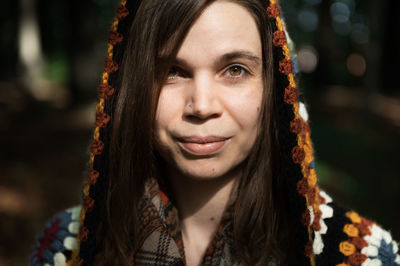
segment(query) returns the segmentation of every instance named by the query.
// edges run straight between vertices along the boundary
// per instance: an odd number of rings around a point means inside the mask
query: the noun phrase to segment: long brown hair
[[[97,235],[98,252],[96,260],[101,265],[128,265],[132,258],[133,253],[138,247],[135,241],[137,234],[139,211],[137,205],[143,194],[145,182],[156,174],[158,156],[155,156],[154,143],[155,116],[160,89],[174,58],[190,28],[205,8],[216,0],[144,0],[140,6],[130,29],[120,73],[120,87],[113,110],[109,158],[109,181],[106,205]],[[272,30],[262,0],[229,0],[246,8],[254,18],[260,34],[262,44],[264,84],[263,103],[260,115],[260,129],[254,147],[243,165],[243,173],[236,187],[236,199],[233,206],[233,226],[234,240],[239,260],[247,265],[265,264],[271,257],[280,264],[285,263],[285,254],[281,251],[289,243],[286,208],[284,196],[278,136],[278,119],[273,78]],[[160,57],[168,59],[160,62]]]

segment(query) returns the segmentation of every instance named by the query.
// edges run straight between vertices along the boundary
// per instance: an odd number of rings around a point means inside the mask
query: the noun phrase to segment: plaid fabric
[[[172,201],[168,197],[166,192],[160,189],[156,181],[153,180],[147,184],[144,198],[141,204],[141,216],[140,221],[141,227],[139,231],[141,235],[139,238],[141,248],[135,253],[134,260],[134,265],[185,265],[185,257],[182,236],[179,221],[178,212]],[[235,262],[233,255],[234,253],[232,242],[232,227],[229,218],[229,212],[226,212],[215,234],[214,238],[207,249],[203,259],[202,265],[240,265]]]

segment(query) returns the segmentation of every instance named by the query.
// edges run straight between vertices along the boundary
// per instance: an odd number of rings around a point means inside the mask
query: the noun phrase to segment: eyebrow
[[[245,50],[237,50],[224,54],[217,59],[215,63],[220,64],[227,62],[237,59],[245,59],[250,61],[256,65],[256,66],[260,65],[262,61],[260,57],[249,51]],[[188,67],[189,63],[185,60],[181,58],[175,58],[173,63],[180,65],[184,67]]]
[[[218,63],[221,63],[234,60],[237,59],[246,59],[250,61],[251,61],[257,65],[260,65],[262,60],[260,60],[262,59],[251,52],[244,50],[238,50],[236,51],[230,52],[223,55],[218,59]]]

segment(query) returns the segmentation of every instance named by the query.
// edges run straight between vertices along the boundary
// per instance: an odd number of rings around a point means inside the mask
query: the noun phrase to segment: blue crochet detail
[[[393,251],[393,244],[392,242],[388,244],[384,239],[382,239],[378,251],[378,256],[377,258],[382,262],[382,266],[397,266],[400,264],[395,263],[396,255]]]
[[[71,236],[75,236],[69,231],[68,227],[72,221],[72,213],[68,211],[65,211],[56,215],[46,223],[44,231],[40,233],[39,238],[37,242],[34,247],[34,251],[30,259],[31,266],[41,266],[45,264],[54,265],[54,255],[60,252],[62,253],[66,251],[64,244],[64,239]]]
[[[295,54],[292,53],[291,56],[291,60],[293,64],[293,70],[294,74],[298,74],[300,71],[299,72],[298,62],[296,57]]]
[[[313,160],[309,165],[309,166],[311,169],[315,169],[316,167],[315,161]]]

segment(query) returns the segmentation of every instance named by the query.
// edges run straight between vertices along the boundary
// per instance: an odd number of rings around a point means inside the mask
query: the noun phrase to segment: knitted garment
[[[364,266],[387,265],[393,266],[400,265],[400,256],[396,255],[399,246],[392,239],[389,233],[382,229],[378,225],[363,218],[354,212],[345,210],[335,205],[330,197],[324,192],[320,190],[320,197],[325,203],[320,205],[320,228],[313,232],[314,238],[311,250],[317,265],[360,265]],[[146,186],[146,191],[140,205],[140,213],[141,235],[137,240],[141,248],[137,251],[132,259],[135,265],[185,265],[185,257],[177,210],[166,194],[158,188],[158,184],[154,180]],[[79,214],[82,208],[78,206],[67,210],[55,216],[46,224],[46,228],[40,236],[31,259],[31,266],[48,265],[54,265],[58,266],[73,265],[72,256],[72,251],[77,248],[77,237],[79,225]],[[231,226],[229,209],[224,215],[204,256],[201,265],[241,265],[235,260]],[[313,224],[314,217],[308,223]],[[268,265],[273,266],[272,260]]]
[[[279,135],[283,154],[282,158],[289,210],[291,231],[296,246],[294,257],[297,265],[400,265],[398,246],[391,238],[390,234],[382,229],[376,224],[361,217],[356,213],[337,206],[328,195],[321,190],[318,185],[307,113],[304,103],[300,102],[298,88],[295,79],[297,69],[293,45],[288,35],[276,0],[265,1],[265,14],[272,26],[273,36],[273,55],[274,87],[276,91],[279,119]],[[107,184],[110,126],[114,109],[115,97],[119,89],[118,79],[119,69],[127,43],[127,34],[140,4],[141,0],[123,0],[117,10],[117,15],[110,32],[106,60],[99,90],[99,102],[96,108],[96,123],[90,155],[88,177],[83,193],[82,205],[57,215],[49,222],[41,235],[31,258],[31,265],[93,265],[95,254],[96,233],[99,223],[100,212],[105,206],[104,200],[107,189]],[[185,263],[183,245],[176,210],[166,196],[154,186],[149,186],[142,203],[141,230],[143,234],[137,241],[143,245],[131,260],[137,265],[180,265]],[[223,219],[203,259],[204,265],[235,265],[235,261],[229,219]]]

